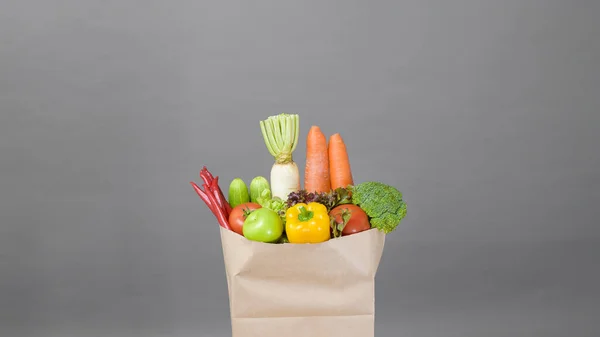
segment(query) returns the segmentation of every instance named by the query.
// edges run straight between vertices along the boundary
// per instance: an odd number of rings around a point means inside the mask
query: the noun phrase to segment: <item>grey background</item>
[[[233,178],[268,174],[272,161],[262,141],[257,121],[280,112],[300,113],[303,138],[311,124],[319,124],[327,134],[341,132],[348,145],[356,181],[379,180],[399,187],[408,202],[408,214],[400,229],[389,236],[377,279],[376,335],[417,337],[600,336],[599,256],[600,145],[600,2],[590,0],[408,1],[5,1],[0,10],[0,331],[2,337],[229,336],[229,317],[225,278],[217,226],[210,213],[188,184],[205,164],[226,184]],[[302,141],[294,157],[303,166],[305,145]]]

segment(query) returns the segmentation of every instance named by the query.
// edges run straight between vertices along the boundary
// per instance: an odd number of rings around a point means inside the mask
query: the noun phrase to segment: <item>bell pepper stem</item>
[[[304,207],[303,206],[299,207],[300,212],[298,216],[298,220],[302,222],[305,222],[310,220],[313,218],[314,212],[308,210]]]

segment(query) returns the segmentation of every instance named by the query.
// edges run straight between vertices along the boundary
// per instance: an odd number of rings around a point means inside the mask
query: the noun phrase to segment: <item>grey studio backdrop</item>
[[[416,337],[600,336],[599,264],[600,140],[600,2],[591,0],[421,1],[1,1],[0,17],[0,337],[189,337],[230,335],[226,284],[217,222],[188,184],[205,164],[227,184],[236,176],[249,180],[256,175],[268,175],[272,161],[261,139],[258,120],[284,111],[301,115],[301,142],[294,156],[303,170],[307,128],[317,123],[327,135],[340,131],[348,144],[355,177],[357,181],[378,180],[397,186],[405,195],[409,211],[399,230],[389,235],[377,278],[376,303],[376,335]]]

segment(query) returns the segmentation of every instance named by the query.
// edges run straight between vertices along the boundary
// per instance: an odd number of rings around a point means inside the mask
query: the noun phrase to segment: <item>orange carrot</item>
[[[307,137],[305,174],[304,189],[310,192],[331,192],[331,186],[329,168],[329,157],[327,147],[327,140],[325,136],[318,126],[312,126],[309,131]]]
[[[336,133],[330,137],[328,148],[328,152],[330,169],[330,174],[331,188],[335,189],[340,187],[345,188],[349,185],[353,185],[353,178],[350,166],[348,153],[347,152],[346,146],[340,134]]]

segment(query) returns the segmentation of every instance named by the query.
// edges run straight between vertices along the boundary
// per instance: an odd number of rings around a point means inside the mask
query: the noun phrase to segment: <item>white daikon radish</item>
[[[270,173],[270,181],[271,193],[273,197],[278,197],[285,201],[291,192],[297,192],[300,188],[300,178],[297,164],[293,161],[292,154],[296,147],[298,142],[299,132],[299,116],[296,114],[280,114],[275,116],[270,116],[266,120],[260,121],[260,125],[265,144],[268,150],[274,158],[275,162]]]

